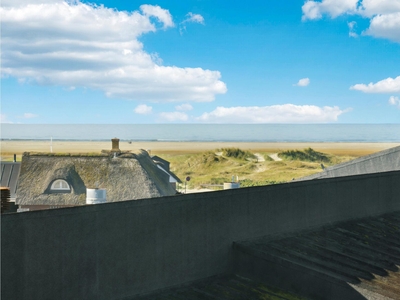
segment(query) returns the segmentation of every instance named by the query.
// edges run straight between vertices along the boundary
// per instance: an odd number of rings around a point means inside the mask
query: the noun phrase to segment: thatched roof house
[[[30,206],[43,206],[42,208],[82,205],[86,203],[86,188],[99,188],[106,189],[107,197],[107,202],[130,200],[175,195],[176,191],[169,182],[170,176],[158,167],[145,150],[141,150],[135,153],[120,153],[110,152],[95,154],[65,154],[43,153],[24,153],[22,158],[20,175],[18,183],[16,203],[22,207],[34,209]]]

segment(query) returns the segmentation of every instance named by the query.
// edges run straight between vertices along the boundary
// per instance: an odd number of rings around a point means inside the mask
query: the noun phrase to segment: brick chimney
[[[121,141],[117,138],[113,138],[112,141],[112,147],[111,152],[121,152],[119,148],[119,141]]]

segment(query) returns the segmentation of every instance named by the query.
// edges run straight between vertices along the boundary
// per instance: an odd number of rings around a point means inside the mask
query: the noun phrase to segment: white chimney
[[[86,204],[93,204],[106,203],[106,189],[101,189],[95,188],[97,189],[91,189],[87,188],[86,191]]]

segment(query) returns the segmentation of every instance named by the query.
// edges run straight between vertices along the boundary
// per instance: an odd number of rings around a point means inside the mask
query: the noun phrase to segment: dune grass
[[[189,175],[191,179],[187,183],[190,188],[213,187],[217,189],[225,182],[231,182],[233,177],[238,178],[242,187],[265,185],[279,183],[288,182],[294,179],[310,175],[322,171],[321,166],[322,161],[325,166],[329,166],[355,158],[350,156],[337,156],[325,153],[315,151],[310,148],[303,150],[284,151],[278,154],[282,161],[274,161],[269,157],[272,153],[265,152],[257,153],[266,159],[259,162],[253,152],[236,149],[219,149],[193,154],[174,155],[168,154],[162,156],[170,162],[171,170],[179,177],[184,180]]]
[[[249,151],[245,151],[238,148],[223,148],[219,150],[222,155],[229,158],[233,158],[241,160],[247,160],[256,159],[256,156],[252,153]]]
[[[307,148],[302,151],[300,150],[289,150],[281,152],[277,155],[282,158],[285,158],[285,160],[296,160],[300,161],[317,162],[323,162],[328,163],[331,161],[330,156],[324,153],[316,151],[315,150],[311,148]]]

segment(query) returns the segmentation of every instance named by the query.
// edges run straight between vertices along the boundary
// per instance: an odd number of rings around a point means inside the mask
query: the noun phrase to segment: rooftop
[[[400,170],[400,146],[395,147],[365,156],[363,156],[353,160],[325,168],[323,171],[309,176],[297,179],[295,180],[298,181],[316,179],[337,177],[353,175],[357,175],[374,173],[385,172],[391,171]]]
[[[306,232],[290,236],[273,239],[264,239],[235,243],[235,247],[238,251],[250,253],[258,260],[267,260],[284,265],[299,276],[306,273],[315,275],[327,281],[333,282],[337,285],[350,286],[361,295],[368,298],[373,296],[377,299],[400,299],[400,275],[399,271],[400,259],[400,212],[380,216],[351,221],[328,226],[318,230]],[[310,294],[317,293],[318,287],[308,286],[306,291],[299,284],[291,291]]]
[[[21,164],[21,170],[18,182],[18,193],[15,202],[20,205],[80,205],[85,204],[86,196],[86,188],[103,188],[107,190],[107,202],[130,200],[174,195],[176,192],[169,183],[169,175],[158,168],[146,151],[140,150],[135,152],[113,153],[108,152],[71,154],[67,153],[24,153]],[[70,186],[70,193],[53,193],[50,184],[59,179],[65,180]]]
[[[1,165],[1,186],[4,187],[9,187],[10,189],[10,197],[11,199],[15,199],[16,195],[16,190],[18,178],[20,171],[21,163],[19,162],[3,162],[2,160]]]
[[[149,295],[136,298],[141,300],[156,299],[287,299],[303,299],[304,295],[308,299],[332,299],[331,295],[324,295],[324,293],[340,293],[340,285],[348,294],[337,294],[352,299],[400,299],[400,212],[335,224],[316,230],[299,233],[294,235],[260,239],[234,243],[235,252],[244,253],[251,257],[245,260],[239,259],[234,275],[210,278],[190,285],[162,291]],[[310,275],[319,279],[304,285],[303,279]],[[335,290],[329,290],[328,286],[335,286]],[[253,266],[262,266],[261,271]],[[263,273],[271,272],[273,270],[272,276]],[[274,264],[280,266],[274,271]],[[240,261],[246,265],[243,269]],[[289,270],[290,276],[285,272]]]

